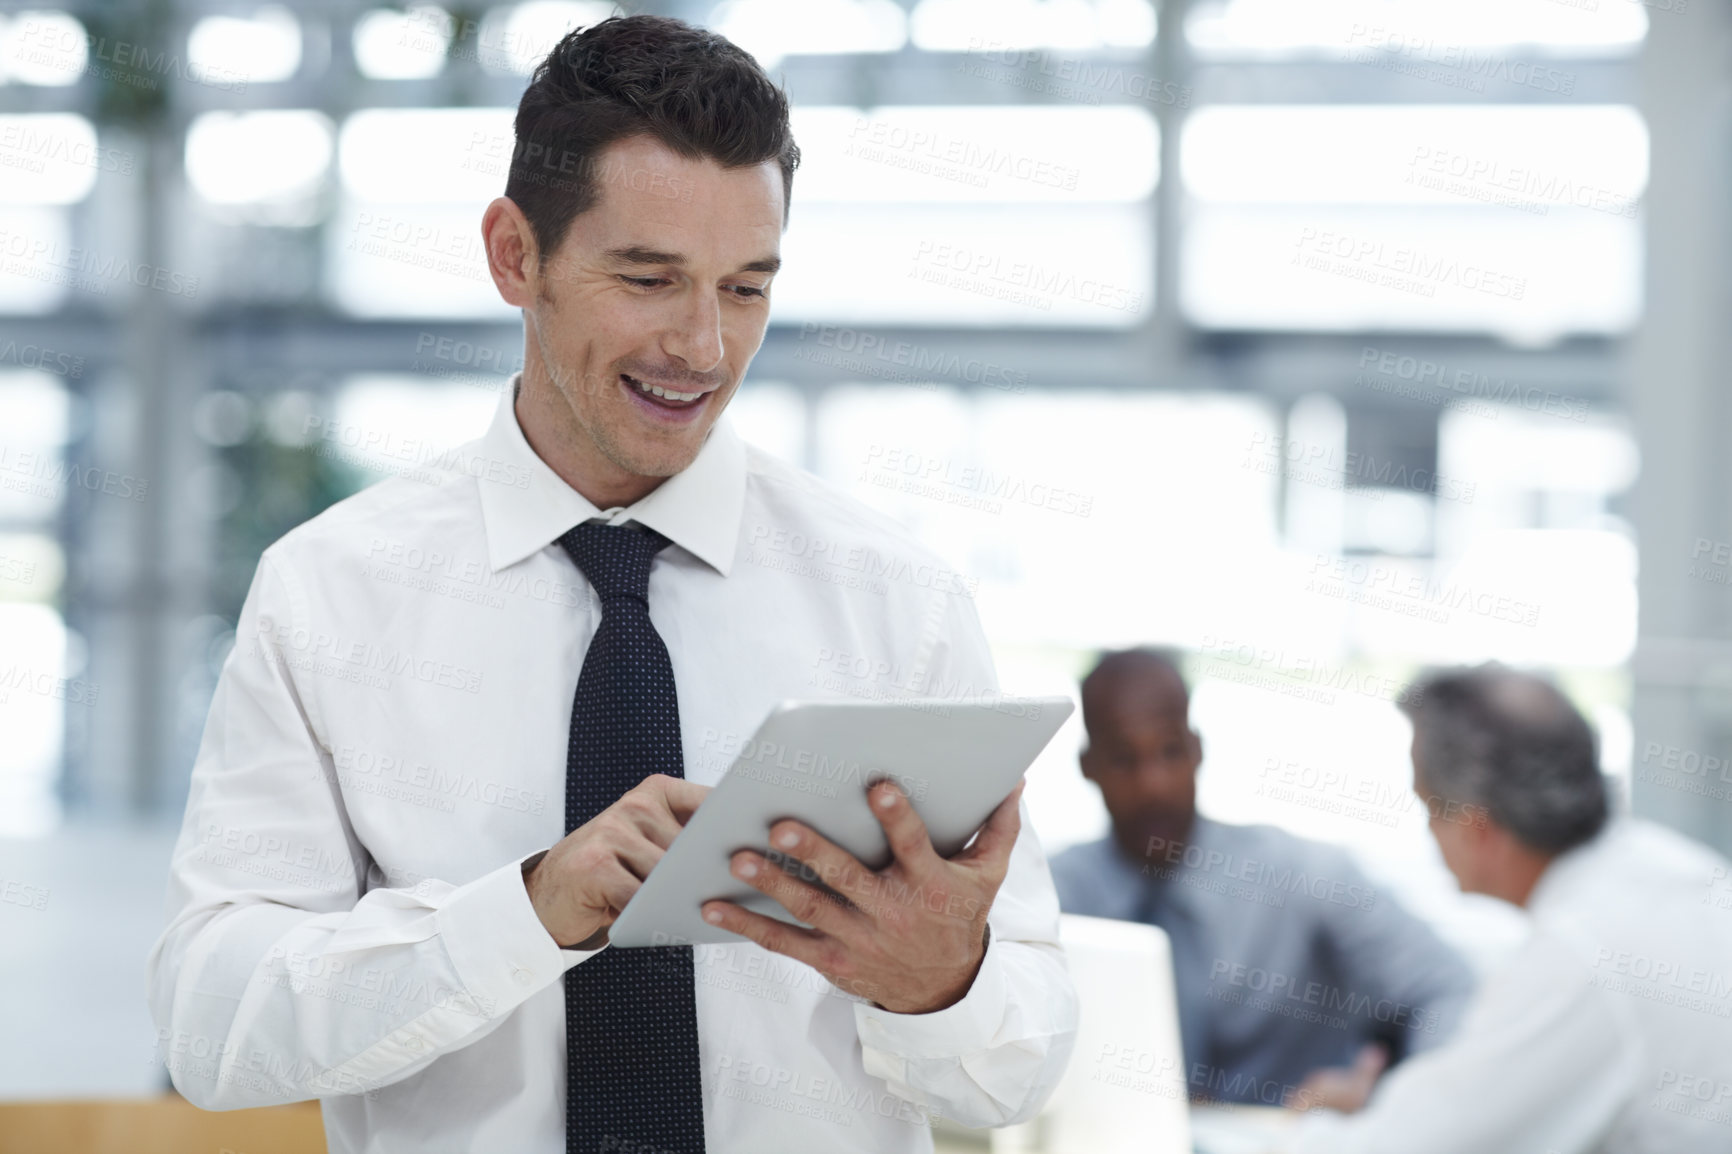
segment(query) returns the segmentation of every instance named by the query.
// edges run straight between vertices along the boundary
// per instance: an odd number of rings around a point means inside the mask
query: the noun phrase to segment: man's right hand
[[[528,894],[541,923],[563,948],[597,949],[606,944],[606,932],[708,793],[711,787],[660,774],[647,777],[612,805],[555,844],[524,878]]]

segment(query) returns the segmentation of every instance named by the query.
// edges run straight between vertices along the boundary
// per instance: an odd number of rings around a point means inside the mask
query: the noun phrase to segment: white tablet
[[[730,856],[743,848],[767,852],[769,827],[785,817],[799,820],[877,870],[892,860],[884,832],[868,806],[866,790],[885,777],[898,782],[927,826],[937,853],[947,857],[961,851],[1073,711],[1066,697],[1002,697],[881,702],[786,702],[774,709],[749,741],[742,742],[730,767],[609,930],[609,940],[616,948],[746,941],[702,920],[701,905],[720,898],[793,924],[801,924],[780,905],[730,874]]]

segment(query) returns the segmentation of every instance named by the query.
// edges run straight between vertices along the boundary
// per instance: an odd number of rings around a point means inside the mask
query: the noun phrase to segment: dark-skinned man
[[[1196,777],[1203,755],[1201,739],[1188,722],[1188,689],[1171,655],[1150,648],[1105,654],[1082,684],[1082,707],[1088,743],[1080,759],[1084,775],[1098,787],[1112,820],[1111,836],[1057,855],[1051,866],[1065,912],[1149,923],[1166,930],[1172,943],[1187,1086],[1195,1099],[1280,1105],[1296,1099],[1327,1105],[1332,1085],[1373,1081],[1386,1064],[1440,1043],[1450,1031],[1473,985],[1470,970],[1432,931],[1375,888],[1344,851],[1265,826],[1234,826],[1203,817],[1196,810]]]

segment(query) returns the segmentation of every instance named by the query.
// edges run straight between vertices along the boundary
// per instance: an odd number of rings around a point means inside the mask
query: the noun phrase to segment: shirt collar
[[[659,532],[726,576],[731,568],[738,541],[746,481],[746,452],[725,414],[716,421],[693,463],[635,503],[618,511],[603,511],[570,486],[541,459],[529,445],[516,418],[514,404],[521,373],[514,374],[503,393],[491,425],[479,444],[483,467],[470,470],[477,480],[491,568],[498,572],[543,549],[575,525],[603,516],[614,522],[634,521]]]

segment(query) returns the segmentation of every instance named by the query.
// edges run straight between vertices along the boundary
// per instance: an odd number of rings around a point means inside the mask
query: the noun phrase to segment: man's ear
[[[1079,764],[1084,778],[1092,782],[1098,782],[1098,778],[1095,772],[1097,758],[1092,746],[1085,745],[1079,754]]]
[[[481,229],[490,275],[503,300],[514,307],[527,308],[535,303],[538,283],[539,255],[534,233],[522,211],[511,199],[502,196],[494,199],[484,212]]]
[[[1195,773],[1200,766],[1203,756],[1203,743],[1200,734],[1194,729],[1188,729],[1188,739],[1192,761],[1192,772]]]

